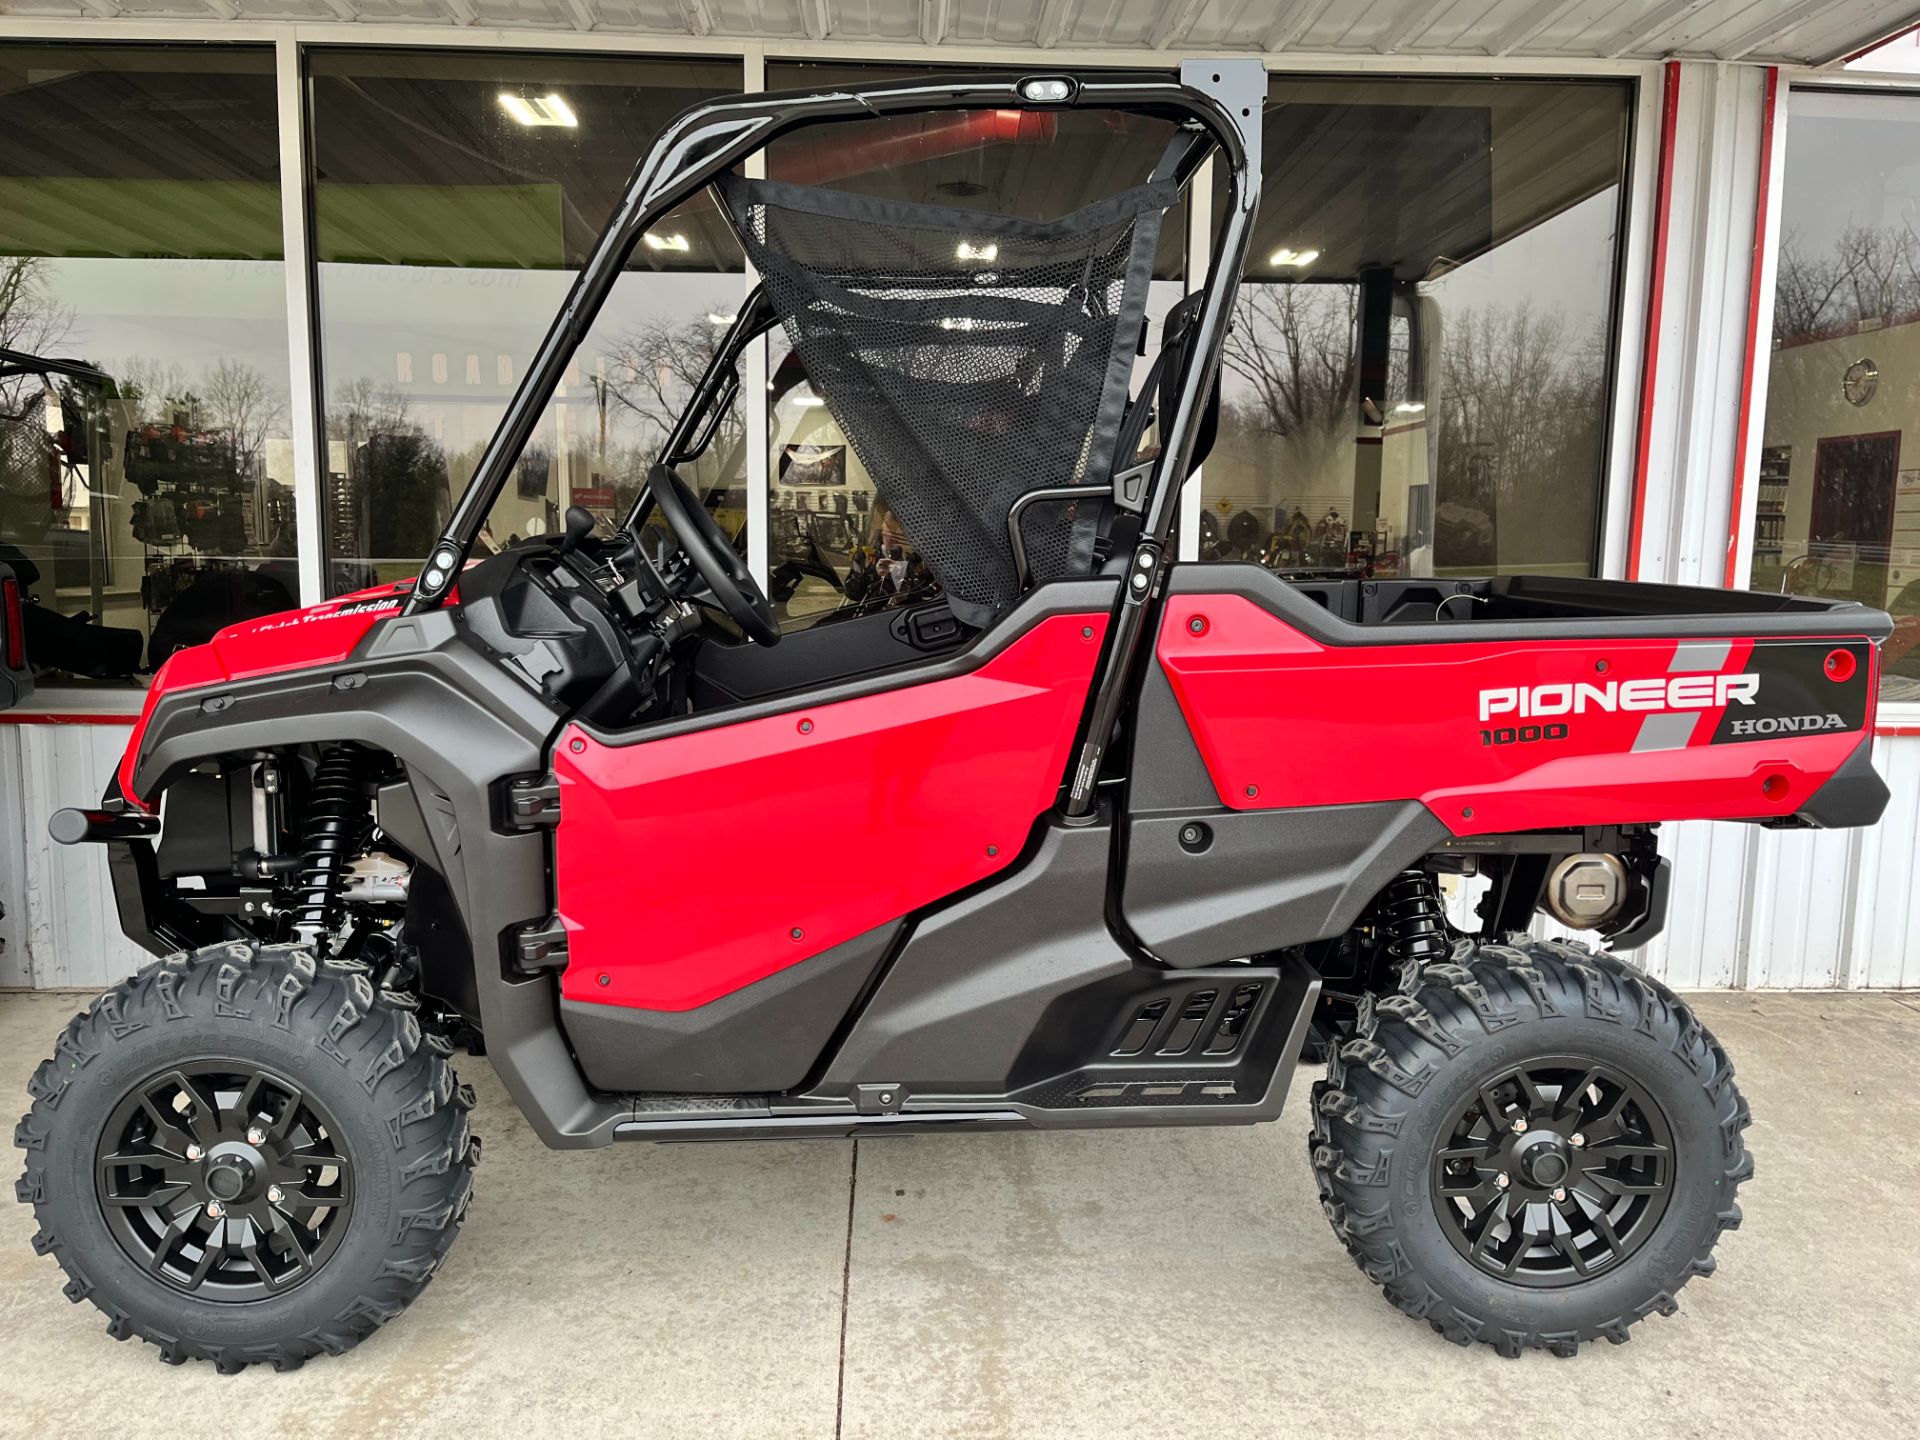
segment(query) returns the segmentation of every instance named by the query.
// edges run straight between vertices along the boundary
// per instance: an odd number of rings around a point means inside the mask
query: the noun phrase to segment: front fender
[[[505,1084],[548,1145],[604,1144],[621,1115],[588,1092],[559,1030],[553,978],[515,974],[504,959],[511,933],[552,913],[547,832],[507,830],[496,823],[496,783],[508,776],[541,773],[561,715],[495,663],[461,626],[456,611],[441,609],[414,616],[379,617],[349,654],[296,671],[167,688],[153,699],[122,766],[134,791],[151,800],[197,763],[212,755],[262,752],[294,745],[352,741],[391,753],[405,764],[435,851],[432,862],[446,880],[471,941],[476,991],[490,1058]]]

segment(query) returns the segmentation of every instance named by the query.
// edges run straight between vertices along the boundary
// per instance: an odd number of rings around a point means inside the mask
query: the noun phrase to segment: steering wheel
[[[707,588],[713,600],[758,644],[772,646],[781,636],[769,601],[745,563],[734,551],[721,528],[685,481],[666,465],[655,464],[649,472],[648,488],[684,554]]]

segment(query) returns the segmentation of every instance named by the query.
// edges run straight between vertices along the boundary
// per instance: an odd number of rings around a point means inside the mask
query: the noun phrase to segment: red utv
[[[1335,1235],[1393,1303],[1452,1340],[1566,1353],[1663,1311],[1738,1219],[1748,1114],[1726,1055],[1680,999],[1609,950],[1527,938],[1542,913],[1629,950],[1661,928],[1669,883],[1655,822],[1697,817],[1784,826],[1872,824],[1887,798],[1868,761],[1883,613],[1811,599],[1566,579],[1282,579],[1259,565],[1173,563],[1178,491],[1211,439],[1220,356],[1258,200],[1263,71],[1244,60],[1185,65],[1179,76],[1066,75],[876,83],[828,93],[744,96],[687,112],[644,159],[417,580],[231,629],[167,663],[101,807],[54,816],[56,839],[107,845],[124,928],[160,958],[76,1017],[32,1080],[19,1197],[37,1210],[36,1242],[125,1336],[229,1370],[346,1349],[402,1310],[441,1264],[469,1201],[476,1150],[453,1052],[483,1054],[548,1145],[1271,1121],[1304,1049],[1328,1051],[1308,1152]],[[597,534],[590,515],[472,564],[469,553],[573,352],[648,225],[707,188],[762,276],[621,529]],[[782,637],[760,587],[683,479],[734,393],[742,348],[776,323],[926,560],[940,596]],[[741,160],[797,126],[938,110],[1059,111],[1119,111],[1164,125],[1167,149],[1143,184],[1052,221],[983,215],[743,177]],[[1173,313],[1153,377],[1129,394],[1159,220],[1210,155],[1230,181],[1207,288]],[[830,837],[756,873],[735,865],[738,838],[795,809],[834,818]],[[1442,877],[1481,893],[1470,929],[1442,909]],[[1161,444],[1136,462],[1151,417]]]

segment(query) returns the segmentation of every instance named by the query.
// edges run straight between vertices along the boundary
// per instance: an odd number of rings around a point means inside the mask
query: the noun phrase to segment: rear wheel
[[[1741,1222],[1734,1191],[1753,1171],[1742,1136],[1750,1118],[1723,1049],[1673,993],[1617,958],[1568,944],[1524,941],[1510,945],[1459,946],[1448,961],[1408,970],[1400,993],[1363,1006],[1356,1035],[1331,1058],[1328,1081],[1315,1087],[1312,1157],[1324,1207],[1338,1237],[1390,1302],[1460,1344],[1480,1340],[1511,1356],[1530,1346],[1571,1355],[1585,1339],[1626,1340],[1630,1326],[1650,1313],[1673,1313],[1676,1293],[1692,1276],[1711,1274],[1717,1236]]]
[[[410,1303],[442,1262],[467,1206],[477,1145],[467,1126],[472,1093],[455,1083],[444,1044],[423,1037],[407,996],[374,988],[363,966],[319,963],[301,947],[230,944],[159,962],[109,992],[73,1020],[28,1085],[34,1103],[15,1133],[28,1161],[16,1191],[40,1220],[35,1249],[54,1254],[70,1278],[65,1293],[105,1311],[113,1338],[144,1337],[171,1363],[199,1357],[230,1373],[260,1360],[290,1369],[316,1353],[347,1350]]]

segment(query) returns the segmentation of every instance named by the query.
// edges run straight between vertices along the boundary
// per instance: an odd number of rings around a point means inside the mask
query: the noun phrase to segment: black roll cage
[[[30,375],[58,376],[75,380],[104,389],[111,383],[110,377],[97,367],[83,361],[41,356],[0,347],[0,380]]]
[[[1266,71],[1257,59],[1183,61],[1177,74],[1041,71],[1017,78],[940,77],[861,84],[828,91],[748,95],[692,107],[670,123],[632,173],[623,197],[570,289],[405,603],[409,616],[441,605],[574,354],[597,317],[641,236],[654,222],[781,134],[811,124],[952,109],[1063,110],[1077,108],[1116,110],[1172,120],[1212,140],[1187,147],[1173,177],[1183,189],[1209,154],[1218,153],[1228,165],[1228,193],[1174,407],[1161,418],[1163,445],[1142,493],[1143,526],[1116,607],[1083,730],[1065,813],[1072,819],[1089,814],[1102,757],[1127,694],[1151,602],[1159,590],[1169,538],[1206,399],[1214,382],[1259,203]],[[662,453],[667,463],[705,438],[693,430],[730,380],[733,365],[711,364]],[[721,347],[736,356],[764,318],[744,307]]]

